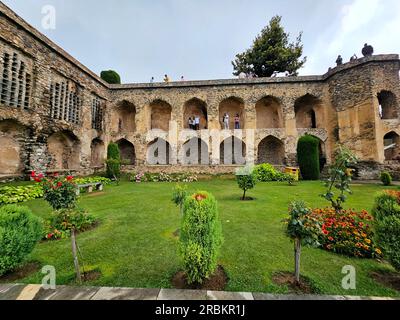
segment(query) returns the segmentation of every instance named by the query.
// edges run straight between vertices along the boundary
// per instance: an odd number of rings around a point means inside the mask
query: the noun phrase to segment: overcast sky
[[[334,65],[337,55],[341,54],[346,61],[355,53],[361,57],[361,47],[367,42],[373,45],[376,53],[400,53],[400,0],[394,0],[252,0],[2,0],[6,5],[93,71],[99,74],[101,70],[114,69],[119,72],[124,83],[135,82],[148,82],[153,75],[158,82],[166,72],[174,81],[184,75],[187,80],[220,79],[233,77],[231,62],[237,53],[242,52],[250,46],[255,37],[275,14],[283,15],[283,24],[294,40],[299,32],[303,30],[304,53],[308,58],[306,65],[300,72],[301,76],[325,73],[329,67]],[[42,9],[43,5],[53,5],[56,10],[56,30],[45,30],[42,26]]]

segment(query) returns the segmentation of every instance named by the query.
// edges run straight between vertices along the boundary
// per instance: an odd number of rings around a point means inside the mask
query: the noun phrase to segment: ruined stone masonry
[[[103,169],[107,145],[111,142],[118,143],[127,170],[179,172],[183,171],[213,173],[232,172],[241,162],[271,163],[277,166],[296,165],[296,151],[298,139],[306,133],[319,138],[321,159],[330,164],[336,143],[343,143],[352,149],[360,160],[356,174],[361,178],[374,179],[383,168],[390,171],[400,179],[400,86],[399,79],[400,61],[398,55],[377,55],[360,59],[338,66],[322,76],[245,79],[139,84],[109,85],[40,33],[0,2],[0,177],[23,176],[33,170],[41,172],[73,170],[80,174],[89,174]],[[199,131],[188,130],[188,117],[200,118]],[[223,130],[222,118],[226,112],[230,116],[229,130]],[[233,130],[235,115],[240,117],[241,130]],[[158,156],[165,152],[165,159]]]

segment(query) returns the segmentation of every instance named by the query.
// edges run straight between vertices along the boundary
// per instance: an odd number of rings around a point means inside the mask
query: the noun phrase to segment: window
[[[52,83],[50,86],[50,114],[51,118],[58,120],[63,120],[75,124],[79,124],[80,119],[80,115],[82,103],[81,99],[79,95],[79,90],[77,85],[69,81],[59,81],[61,82]]]
[[[22,61],[20,55],[16,53],[11,53],[5,52],[1,57],[1,61],[0,65],[1,69],[0,76],[0,103],[12,107],[27,109],[30,107],[31,79],[31,74],[27,70],[27,66],[26,62]]]
[[[95,129],[101,131],[103,128],[103,112],[101,104],[101,100],[97,97],[94,97],[92,101],[92,107],[91,111],[92,121],[92,129]]]

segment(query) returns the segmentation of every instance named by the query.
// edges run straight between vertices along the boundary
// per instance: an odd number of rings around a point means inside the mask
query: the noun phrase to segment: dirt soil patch
[[[225,288],[229,280],[222,266],[218,266],[216,271],[210,278],[205,280],[202,284],[188,284],[186,274],[182,271],[175,274],[172,280],[172,286],[177,289],[183,289],[204,290],[223,291]]]
[[[291,294],[314,294],[318,293],[318,289],[317,291],[308,279],[304,277],[300,277],[300,283],[296,282],[294,274],[289,272],[277,272],[279,273],[275,273],[272,277],[272,281],[276,284],[281,286],[284,285],[288,287],[290,295]]]
[[[81,275],[83,283],[84,282],[86,282],[98,280],[101,276],[102,275],[101,271],[97,270],[91,270],[86,272]]]
[[[371,272],[371,276],[374,280],[387,287],[389,287],[400,292],[400,273],[385,271],[374,271],[376,272]]]
[[[41,267],[41,265],[37,262],[30,262],[26,264],[17,269],[13,272],[6,274],[1,277],[0,278],[0,283],[4,283],[13,282],[18,280],[23,279],[39,271]]]

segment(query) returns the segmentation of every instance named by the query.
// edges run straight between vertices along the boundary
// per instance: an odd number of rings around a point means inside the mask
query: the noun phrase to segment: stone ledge
[[[0,300],[98,300],[102,301],[109,300],[158,300],[162,301],[173,300],[209,300],[222,301],[226,300],[231,301],[256,300],[261,301],[291,301],[296,300],[325,301],[366,300],[400,300],[400,298],[382,297],[376,297],[320,295],[298,295],[290,294],[286,295],[280,294],[240,292],[209,291],[203,290],[152,289],[121,288],[105,287],[83,287],[59,286],[54,290],[45,290],[39,285],[5,284],[0,284]]]

